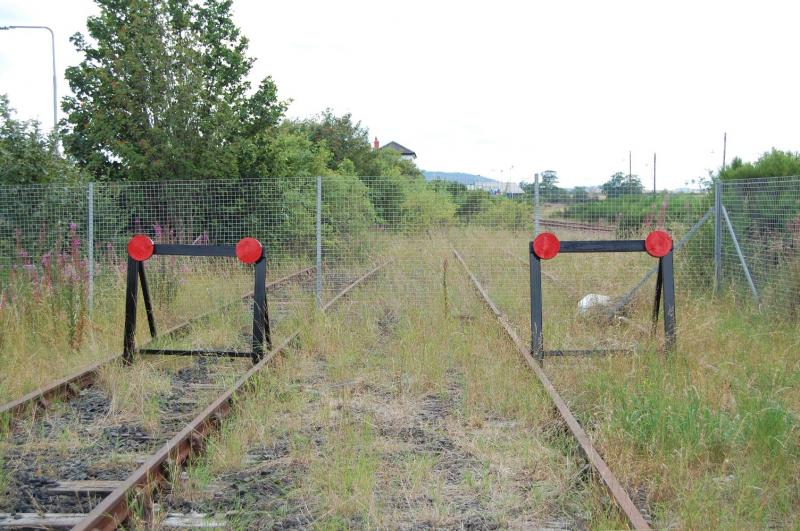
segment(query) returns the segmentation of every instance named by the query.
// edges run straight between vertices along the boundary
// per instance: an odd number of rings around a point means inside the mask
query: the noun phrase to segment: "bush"
[[[424,186],[418,185],[407,195],[401,207],[402,213],[402,225],[404,230],[410,232],[417,232],[441,226],[449,226],[455,221],[456,206],[452,201],[449,195],[443,192],[437,192]]]
[[[488,227],[494,228],[521,229],[532,224],[532,210],[530,206],[524,203],[518,202],[506,198],[494,197],[488,207],[476,215],[473,219],[473,223]]]
[[[324,253],[335,254],[345,253],[360,256],[368,250],[369,245],[365,236],[367,232],[375,223],[377,219],[374,207],[369,199],[367,186],[356,177],[323,178],[323,203],[322,216],[323,224],[322,228]]]

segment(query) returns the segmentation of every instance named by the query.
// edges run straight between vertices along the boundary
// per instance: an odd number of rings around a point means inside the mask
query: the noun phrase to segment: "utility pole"
[[[653,160],[653,192],[654,196],[655,196],[657,192],[656,185],[656,153],[654,153]]]
[[[628,173],[629,179],[628,178],[629,182],[632,178],[632,155],[630,149],[629,152],[629,175]]]
[[[727,134],[725,131],[723,138],[723,154],[722,171],[724,171],[726,166],[726,158],[727,138]]]
[[[55,57],[55,46],[54,33],[51,28],[44,26],[12,25],[8,26],[0,26],[0,30],[25,29],[43,29],[49,31],[51,38],[52,62],[52,77],[53,99],[53,131],[56,132],[57,126],[57,81]]]

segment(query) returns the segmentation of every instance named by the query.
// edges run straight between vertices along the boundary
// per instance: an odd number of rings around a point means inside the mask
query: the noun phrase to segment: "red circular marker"
[[[127,246],[128,253],[131,258],[140,262],[148,259],[153,255],[154,249],[154,243],[148,236],[141,234],[137,234],[130,239]]]
[[[248,264],[256,263],[262,256],[263,251],[261,243],[257,239],[249,237],[245,237],[238,242],[235,250],[237,258],[242,262]]]
[[[554,258],[560,250],[560,242],[554,234],[547,232],[543,232],[536,237],[533,242],[533,250],[536,256],[541,259],[548,260]]]
[[[669,234],[664,231],[657,230],[649,233],[645,240],[645,246],[647,253],[654,257],[658,257],[659,258],[667,255],[673,249],[673,243]]]

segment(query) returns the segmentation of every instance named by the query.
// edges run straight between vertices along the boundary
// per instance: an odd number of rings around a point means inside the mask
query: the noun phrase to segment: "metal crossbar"
[[[123,359],[126,364],[132,363],[135,354],[150,355],[173,355],[239,357],[250,357],[253,363],[258,363],[272,347],[266,289],[266,261],[262,247],[259,255],[254,264],[254,274],[252,334],[252,350],[248,352],[221,350],[141,348],[137,350],[135,339],[139,286],[140,284],[151,338],[154,339],[158,336],[144,264],[147,258],[139,259],[129,255],[126,288],[125,325],[123,355]],[[236,245],[203,245],[153,244],[151,255],[202,257],[237,257]]]
[[[529,244],[530,264],[530,294],[531,352],[541,365],[545,356],[555,356],[605,354],[612,352],[623,352],[626,350],[608,350],[594,349],[572,350],[545,350],[543,334],[542,258],[537,252],[533,241]],[[676,342],[675,297],[673,262],[673,249],[670,241],[669,251],[658,257],[658,264],[655,297],[652,318],[654,326],[659,316],[659,308],[662,301],[664,306],[665,350],[669,352],[674,350]],[[649,252],[645,240],[566,241],[558,242],[559,246],[557,253],[607,253],[630,252]],[[550,233],[546,235],[555,239]],[[543,238],[543,234],[536,238]]]

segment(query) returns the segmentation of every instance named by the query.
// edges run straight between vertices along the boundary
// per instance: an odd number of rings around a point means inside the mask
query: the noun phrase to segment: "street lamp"
[[[57,126],[57,82],[55,56],[55,43],[54,34],[51,28],[44,26],[12,25],[8,26],[0,26],[0,30],[25,29],[44,29],[50,32],[52,51],[52,70],[53,78],[52,76],[53,88],[53,131],[56,132]]]

